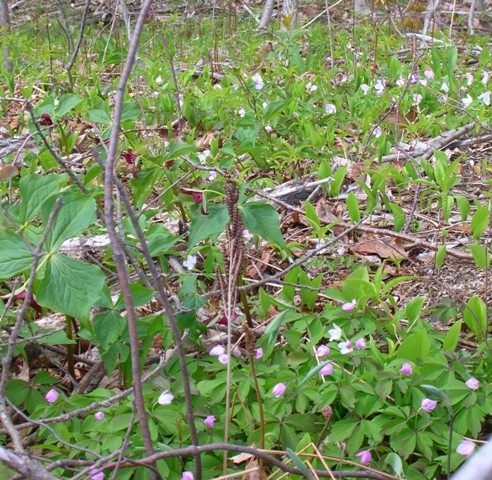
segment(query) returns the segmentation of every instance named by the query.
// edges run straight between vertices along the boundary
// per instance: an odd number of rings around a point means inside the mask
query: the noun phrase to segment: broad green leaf
[[[56,252],[61,244],[66,240],[77,236],[92,224],[96,219],[96,204],[93,198],[85,194],[74,192],[61,193],[62,205],[55,219],[46,241],[45,248],[50,251]],[[56,201],[56,199],[53,195],[43,206],[41,214],[45,225],[48,221],[50,215]]]
[[[307,200],[305,202],[305,211],[306,217],[309,222],[314,229],[315,227],[315,229],[320,227],[320,221],[313,205]]]
[[[409,360],[414,362],[421,361],[426,361],[430,348],[430,340],[426,331],[423,329],[418,332],[410,335],[402,342],[397,351],[397,357]]]
[[[86,99],[82,97],[74,94],[69,93],[62,96],[59,100],[58,104],[55,108],[55,113],[59,118],[65,115]]]
[[[455,323],[451,327],[445,337],[443,345],[443,350],[446,351],[455,352],[460,336],[462,324],[462,320],[460,320]]]
[[[64,174],[42,175],[32,174],[34,175],[28,175],[22,178],[19,183],[21,200],[19,214],[21,223],[27,224],[36,214],[41,208],[44,202],[53,195],[58,193],[61,186],[68,180],[68,175]]]
[[[92,322],[95,336],[102,350],[106,350],[110,345],[116,341],[124,330],[126,325],[126,320],[120,314],[113,310],[110,310],[105,312],[95,315]]]
[[[41,344],[56,345],[75,344],[76,341],[68,338],[65,331],[59,331],[45,337],[41,337],[37,342]]]
[[[404,211],[400,205],[395,204],[391,203],[390,207],[393,213],[395,231],[400,232],[403,227],[404,227],[405,223],[405,215]]]
[[[391,452],[386,456],[385,463],[386,463],[391,466],[393,470],[395,475],[399,477],[401,476],[403,472],[403,468],[402,461],[400,456],[393,452]]]
[[[278,314],[275,318],[271,320],[268,326],[265,331],[264,335],[268,337],[268,344],[273,345],[277,338],[279,329],[289,313],[290,313],[290,310],[284,310]]]
[[[198,151],[198,147],[196,145],[178,141],[173,140],[169,143],[165,157],[165,162],[179,157],[184,155]]]
[[[483,341],[483,333],[486,332],[487,324],[487,310],[484,301],[475,294],[467,303],[463,310],[463,318],[466,324],[474,334],[479,342]]]
[[[420,296],[411,300],[408,304],[406,308],[406,315],[411,325],[414,322],[419,318],[421,311],[425,298],[424,296]]]
[[[435,256],[435,265],[436,269],[439,269],[442,265],[444,261],[447,250],[447,249],[446,245],[441,245],[438,249]]]
[[[329,361],[325,361],[314,367],[309,370],[309,371],[303,379],[299,384],[298,387],[300,387],[314,376],[319,373],[320,370],[330,363]]]
[[[86,117],[86,120],[93,123],[99,123],[109,125],[112,121],[110,117],[106,111],[101,109],[93,109],[88,111],[88,113]]]
[[[259,235],[270,242],[274,242],[284,248],[287,248],[285,242],[281,233],[279,217],[277,212],[273,206],[263,203],[248,203],[239,207],[240,213],[241,213],[244,225],[251,233]]]
[[[474,240],[479,240],[487,227],[489,222],[489,210],[487,206],[478,207],[471,220],[471,228]]]
[[[491,261],[490,256],[491,256],[489,250],[485,247],[481,245],[475,244],[470,244],[470,249],[472,253],[473,258],[477,266],[482,269],[489,269]]]
[[[333,176],[333,182],[330,183],[330,195],[333,197],[337,197],[339,193],[345,177],[348,167],[349,166],[345,166],[337,170]]]
[[[289,457],[295,465],[302,473],[308,480],[315,480],[315,477],[302,461],[296,454],[294,451],[289,448],[286,449],[286,450]]]
[[[461,195],[459,195],[455,197],[455,198],[461,218],[462,221],[466,221],[470,212],[470,204],[467,198]]]
[[[361,217],[359,208],[358,201],[353,191],[351,191],[348,195],[346,201],[347,206],[350,218],[353,223],[355,223],[359,222]]]
[[[142,285],[137,283],[134,283],[129,286],[134,305],[134,307],[140,307],[147,304],[154,296],[154,291],[147,288]],[[115,310],[125,309],[124,299],[121,293],[114,307]]]
[[[203,215],[199,208],[196,209],[191,220],[188,244],[190,248],[195,247],[201,241],[211,236],[217,235],[225,230],[226,224],[229,219],[229,214],[225,205],[217,205],[209,204],[207,215]]]
[[[139,105],[133,102],[128,102],[123,105],[121,120],[122,123],[128,121],[134,121],[140,118],[141,114],[141,111]]]
[[[105,281],[104,275],[97,266],[79,261],[59,254],[53,254],[47,263],[43,278],[38,284],[35,292],[37,301],[40,305],[48,308],[56,312],[64,313],[78,319],[86,319],[92,306],[98,300]]]
[[[33,260],[33,258],[30,250],[20,238],[17,234],[10,232],[0,232],[0,279],[7,279],[31,267]]]
[[[109,377],[116,367],[118,360],[121,364],[126,361],[128,357],[130,352],[129,348],[126,344],[118,343],[113,343],[106,352],[102,353],[101,357]],[[124,424],[129,421],[129,418],[121,422]],[[116,429],[112,424],[112,429],[116,431]],[[125,424],[128,426],[128,423]]]
[[[145,233],[146,240],[147,238],[149,252],[151,256],[155,256],[167,253],[171,250],[172,246],[180,239],[180,237],[173,235],[164,225],[160,224],[152,224]]]

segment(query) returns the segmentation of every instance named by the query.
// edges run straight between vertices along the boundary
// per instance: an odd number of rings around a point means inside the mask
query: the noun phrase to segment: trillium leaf
[[[0,279],[7,279],[31,267],[33,259],[31,252],[29,249],[16,233],[9,232],[0,232]]]
[[[73,94],[65,94],[60,98],[58,103],[55,108],[55,112],[58,117],[64,116],[65,115],[76,107],[76,106],[85,101],[83,97]]]
[[[248,203],[239,207],[245,227],[253,233],[259,235],[270,242],[275,242],[283,248],[287,248],[280,229],[280,223],[278,214],[274,207],[265,203]]]
[[[207,215],[203,215],[199,209],[196,210],[191,221],[188,244],[190,248],[194,247],[201,241],[211,236],[216,235],[224,231],[229,217],[226,205],[215,205],[209,204]]]
[[[46,241],[46,248],[52,251],[56,251],[63,242],[78,235],[96,220],[96,205],[93,198],[84,194],[73,192],[68,192],[61,195],[63,204],[55,219]],[[42,209],[42,214],[43,220],[46,226],[55,203],[56,199],[53,195],[44,205]]]
[[[97,266],[78,261],[56,253],[48,261],[43,279],[38,284],[35,292],[36,299],[39,304],[56,312],[60,312],[71,316],[77,319],[86,319],[92,306],[98,300],[106,278]]]

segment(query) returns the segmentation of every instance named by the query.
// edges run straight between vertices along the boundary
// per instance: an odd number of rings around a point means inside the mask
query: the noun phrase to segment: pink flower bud
[[[466,386],[472,390],[478,390],[480,383],[477,378],[472,377],[466,382],[465,383]]]
[[[282,383],[278,383],[273,387],[272,392],[275,397],[278,398],[283,395],[286,390],[286,386]]]
[[[330,348],[327,346],[323,344],[319,346],[316,351],[316,355],[319,357],[326,356],[330,354]]]
[[[90,471],[91,479],[92,480],[103,480],[105,476],[104,472],[100,471],[96,470],[98,469],[93,469]]]
[[[473,442],[469,441],[462,441],[458,446],[456,450],[457,453],[466,457],[470,457],[473,453],[475,449],[475,445]]]
[[[401,366],[400,372],[406,375],[411,376],[413,373],[412,367],[410,363],[406,362]]]
[[[421,408],[427,412],[429,413],[430,412],[437,406],[437,401],[436,401],[426,398],[425,397],[422,401]]]
[[[354,309],[356,305],[356,301],[355,299],[350,302],[346,303],[342,305],[342,310],[347,311],[345,312],[349,312],[353,310],[355,310]]]
[[[97,421],[102,421],[105,416],[105,414],[103,412],[99,411],[95,413],[94,416]]]
[[[263,354],[263,349],[260,347],[256,349],[255,354],[255,358],[258,359],[262,358]]]
[[[362,350],[366,348],[366,343],[364,339],[362,338],[360,338],[356,340],[355,344],[355,348],[359,350]]]
[[[182,473],[181,480],[194,480],[194,474],[190,471],[185,471]]]
[[[226,353],[219,355],[218,358],[219,362],[224,365],[227,365],[229,361],[229,357]]]
[[[207,426],[213,429],[216,418],[216,417],[212,415],[211,415],[209,416],[208,416],[204,419],[203,423]]]
[[[333,371],[333,366],[331,363],[327,363],[324,367],[320,369],[319,373],[322,375],[331,375]]]
[[[50,403],[55,403],[59,396],[59,394],[55,389],[51,389],[45,396],[46,401]]]
[[[371,462],[372,456],[370,452],[368,451],[361,451],[356,454],[357,457],[360,457],[360,463],[364,465],[368,464]]]
[[[211,349],[209,353],[213,356],[218,356],[224,353],[225,352],[225,348],[221,345],[217,345]]]

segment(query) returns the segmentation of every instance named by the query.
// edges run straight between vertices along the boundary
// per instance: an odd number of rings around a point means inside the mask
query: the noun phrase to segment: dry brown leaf
[[[398,239],[392,238],[383,240],[379,239],[372,239],[361,241],[351,248],[352,252],[359,255],[369,255],[374,254],[383,259],[388,259],[407,258],[407,254],[404,249],[402,243]]]
[[[240,464],[250,460],[255,457],[251,454],[245,453],[244,452],[229,458],[231,459],[234,464]]]
[[[214,137],[216,132],[214,131],[208,131],[199,138],[196,142],[196,146],[202,149],[209,149],[211,141]]]

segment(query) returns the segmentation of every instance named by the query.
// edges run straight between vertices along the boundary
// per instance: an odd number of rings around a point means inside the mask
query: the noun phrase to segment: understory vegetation
[[[136,15],[128,24],[135,34],[130,40],[123,20],[86,25],[77,51],[79,27],[44,15],[3,33],[14,69],[2,71],[0,189],[0,300],[2,374],[0,378],[1,458],[12,471],[24,474],[14,459],[5,460],[7,450],[23,462],[28,451],[39,478],[146,479],[277,478],[333,478],[420,479],[449,478],[486,440],[491,431],[490,232],[492,54],[489,35],[469,35],[458,15],[451,26],[449,15],[424,36],[411,34],[402,18],[390,23],[381,10],[361,19],[339,6],[303,29],[310,19],[300,18],[296,29],[275,18],[268,31],[259,31],[252,16],[237,6],[203,15],[148,15],[140,35]]]

